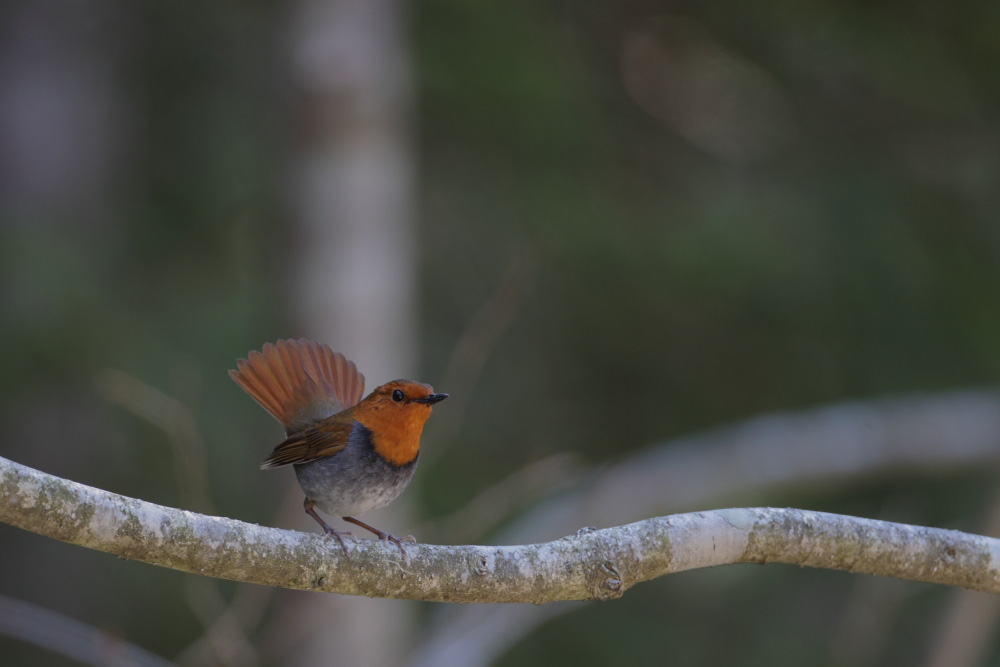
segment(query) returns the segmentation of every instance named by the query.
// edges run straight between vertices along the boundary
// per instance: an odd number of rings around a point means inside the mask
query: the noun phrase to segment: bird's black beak
[[[449,395],[446,393],[434,393],[422,398],[413,399],[414,402],[426,404],[434,404],[448,398]]]

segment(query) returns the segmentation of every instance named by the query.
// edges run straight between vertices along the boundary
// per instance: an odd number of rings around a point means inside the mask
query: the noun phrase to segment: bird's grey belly
[[[416,468],[417,460],[400,467],[394,466],[376,455],[371,448],[354,441],[338,454],[294,466],[299,483],[308,498],[312,499],[320,510],[329,515],[340,517],[358,515],[386,505],[398,496],[407,485]]]

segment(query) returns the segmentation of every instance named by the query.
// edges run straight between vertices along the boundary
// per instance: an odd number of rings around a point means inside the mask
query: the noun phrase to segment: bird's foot
[[[408,535],[402,538],[398,538],[386,532],[373,527],[353,517],[341,517],[346,521],[359,526],[375,534],[380,540],[393,542],[399,549],[404,560],[408,562],[408,555],[402,543],[403,542],[416,542],[416,540],[412,535]]]
[[[324,522],[324,531],[328,539],[331,535],[338,540],[344,551],[345,555],[349,557],[349,551],[343,538],[345,536],[351,536],[351,532],[343,532],[335,530]]]
[[[383,531],[378,534],[379,540],[389,541],[393,542],[399,549],[404,560],[408,560],[408,555],[402,543],[404,541],[413,542],[417,541],[411,536],[406,536],[402,538],[398,538]]]
[[[312,500],[307,497],[304,502],[304,508],[306,513],[316,520],[323,529],[327,537],[333,536],[338,540],[344,551],[345,555],[349,557],[349,551],[342,536],[351,536],[351,532],[341,532],[334,529],[325,522],[316,512],[314,508],[315,504]]]

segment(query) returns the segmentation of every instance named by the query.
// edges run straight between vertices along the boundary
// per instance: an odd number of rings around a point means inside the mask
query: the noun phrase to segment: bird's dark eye
[[[392,392],[392,399],[397,402],[404,400],[404,395],[402,391],[397,389]]]

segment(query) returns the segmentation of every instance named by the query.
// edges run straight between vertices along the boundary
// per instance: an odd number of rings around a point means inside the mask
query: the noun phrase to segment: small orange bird
[[[422,428],[434,404],[448,397],[446,393],[435,393],[429,385],[407,380],[396,380],[380,386],[362,400],[365,380],[353,363],[324,344],[302,339],[265,344],[261,352],[253,351],[237,362],[238,369],[228,371],[235,382],[285,427],[287,436],[261,465],[262,470],[292,464],[305,497],[304,510],[322,526],[326,534],[336,537],[347,554],[344,533],[334,530],[315,512],[315,506],[328,515],[338,516],[396,544],[405,558],[402,541],[353,517],[388,504],[406,488],[417,466]]]

